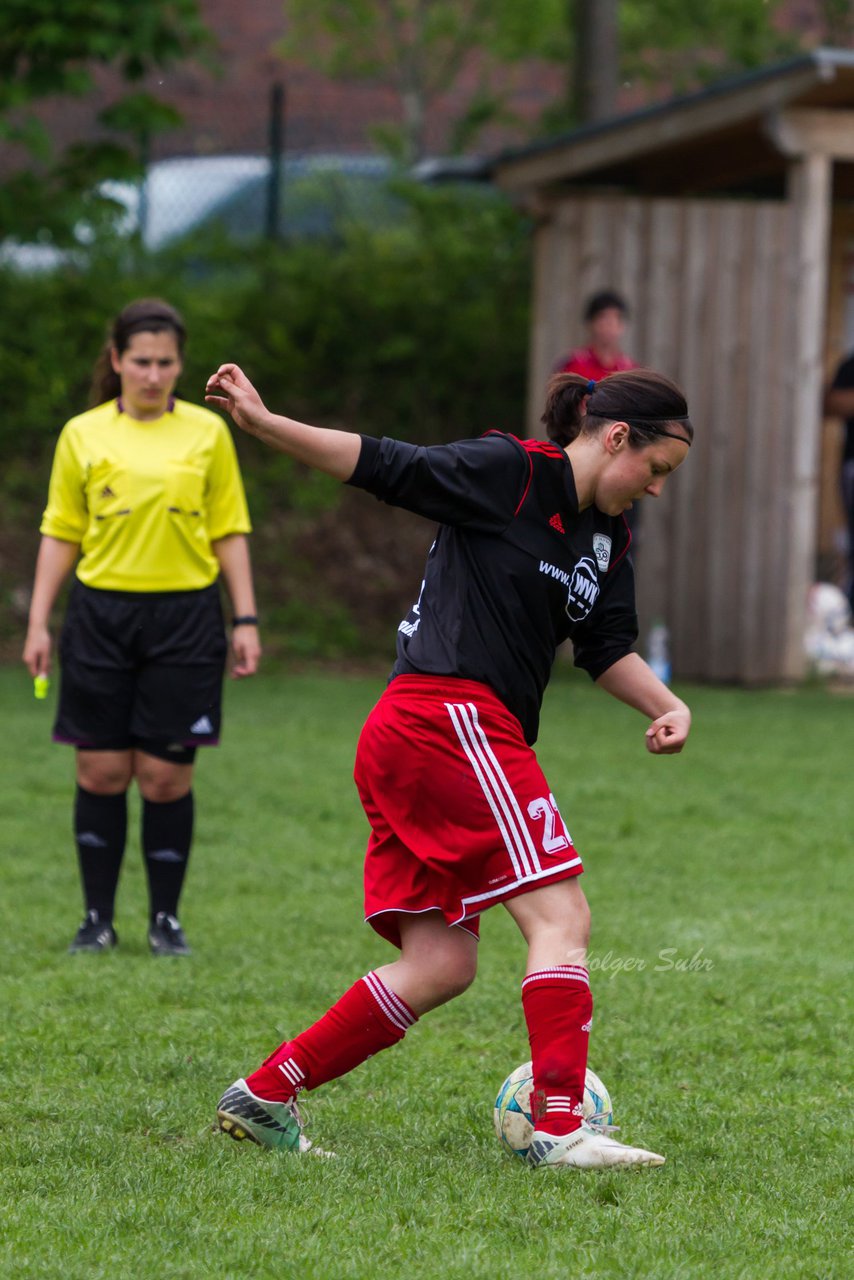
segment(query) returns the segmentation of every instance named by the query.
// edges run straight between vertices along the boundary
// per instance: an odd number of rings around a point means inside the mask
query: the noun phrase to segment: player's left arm
[[[685,744],[691,727],[691,712],[687,705],[674,694],[672,690],[657,677],[645,661],[637,653],[628,653],[610,666],[598,676],[596,683],[610,694],[634,708],[652,721],[646,731],[646,747],[652,754],[674,754],[680,752]]]
[[[219,563],[235,617],[256,617],[256,607],[247,535],[241,534],[231,534],[211,543],[211,548]],[[231,675],[236,678],[255,675],[262,654],[257,623],[242,623],[232,629],[232,647],[233,661]]]

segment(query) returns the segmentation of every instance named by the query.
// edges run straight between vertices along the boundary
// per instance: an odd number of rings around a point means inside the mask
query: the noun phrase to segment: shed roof
[[[553,186],[611,188],[648,196],[707,195],[784,196],[788,159],[778,133],[783,113],[807,109],[823,113],[822,118],[851,132],[850,160],[854,160],[854,51],[821,48],[771,67],[722,81],[702,91],[499,155],[494,162],[493,177],[504,190],[522,193]],[[854,199],[854,162],[836,165],[836,196]],[[850,121],[839,114],[851,110]]]

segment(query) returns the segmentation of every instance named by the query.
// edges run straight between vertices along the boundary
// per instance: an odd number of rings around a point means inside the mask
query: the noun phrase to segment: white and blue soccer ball
[[[526,1158],[534,1130],[530,1102],[533,1085],[532,1063],[527,1061],[515,1069],[506,1079],[499,1090],[494,1107],[494,1123],[496,1134],[506,1150],[522,1159]],[[613,1122],[612,1107],[609,1091],[599,1077],[588,1067],[586,1074],[583,1104],[583,1118],[586,1123],[607,1133]]]

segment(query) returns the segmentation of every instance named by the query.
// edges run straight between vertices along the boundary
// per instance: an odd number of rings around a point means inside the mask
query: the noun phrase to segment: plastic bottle
[[[668,628],[662,620],[656,620],[650,628],[647,643],[647,663],[654,673],[664,684],[669,684],[671,680],[671,669]]]

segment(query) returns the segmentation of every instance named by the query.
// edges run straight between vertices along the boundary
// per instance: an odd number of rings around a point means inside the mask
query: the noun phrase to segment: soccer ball
[[[845,631],[851,624],[851,611],[845,595],[840,588],[830,583],[818,582],[811,586],[808,593],[807,616],[809,626],[833,635],[837,635]]]
[[[514,1070],[502,1084],[495,1102],[493,1118],[496,1134],[505,1149],[522,1159],[526,1158],[534,1130],[530,1105],[530,1099],[533,1086],[532,1063],[526,1062]],[[612,1105],[608,1089],[589,1067],[586,1073],[583,1107],[584,1122],[605,1132],[612,1123]]]

